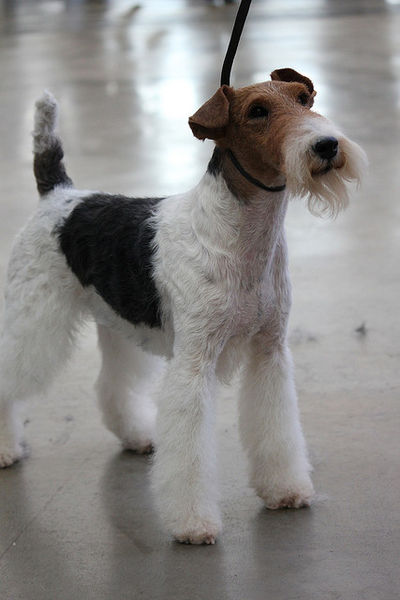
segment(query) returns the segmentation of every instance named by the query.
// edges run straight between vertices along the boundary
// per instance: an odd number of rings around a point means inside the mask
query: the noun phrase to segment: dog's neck
[[[268,192],[253,185],[250,193],[246,181],[246,194],[244,198],[233,192],[220,165],[215,164],[215,153],[206,174],[195,189],[195,206],[192,214],[194,230],[206,248],[217,255],[233,257],[242,264],[244,275],[252,279],[259,277],[273,261],[277,244],[284,239],[284,220],[287,208],[288,198],[284,190],[277,192]]]
[[[235,152],[230,148],[223,148],[216,146],[208,166],[208,172],[215,175],[221,174],[230,190],[240,201],[244,202],[251,201],[255,193],[259,190],[266,192],[280,193],[286,188],[286,182],[284,177],[275,171],[272,167],[268,168],[268,172],[265,176],[269,181],[263,181],[257,178],[254,173],[250,172],[238,158]]]

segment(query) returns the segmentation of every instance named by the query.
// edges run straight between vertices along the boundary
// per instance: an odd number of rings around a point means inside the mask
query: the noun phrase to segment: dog
[[[218,380],[228,380],[241,365],[240,428],[242,442],[249,459],[251,484],[269,509],[308,507],[314,495],[307,452],[299,418],[291,355],[286,341],[291,298],[284,219],[290,197],[304,196],[312,213],[335,215],[349,202],[345,181],[359,181],[367,162],[363,150],[323,117],[311,110],[316,92],[310,79],[289,68],[273,71],[270,81],[237,89],[224,85],[188,120],[195,137],[214,140],[215,150],[200,184],[184,194],[161,198],[133,198],[75,189],[64,167],[62,143],[56,132],[57,103],[48,92],[37,102],[34,133],[34,170],[40,199],[39,208],[14,244],[8,270],[3,329],[0,342],[0,467],[7,467],[24,456],[22,425],[16,415],[17,402],[47,389],[71,353],[79,325],[89,317],[96,321],[103,364],[96,386],[105,424],[122,442],[123,446],[144,454],[156,447],[151,477],[155,500],[166,529],[180,542],[214,544],[221,527],[218,499],[215,438],[215,388]],[[153,400],[145,387],[157,377],[152,355],[166,357],[160,386]]]

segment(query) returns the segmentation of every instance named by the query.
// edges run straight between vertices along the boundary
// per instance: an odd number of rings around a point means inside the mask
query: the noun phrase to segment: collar
[[[251,183],[256,186],[266,191],[271,192],[279,192],[285,190],[286,184],[280,185],[282,186],[270,187],[265,185],[246,171],[239,162],[233,152],[229,148],[226,152],[235,167],[241,174],[244,177]]]

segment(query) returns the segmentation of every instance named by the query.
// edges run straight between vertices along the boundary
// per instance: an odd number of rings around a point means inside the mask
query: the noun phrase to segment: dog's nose
[[[328,160],[333,158],[336,156],[338,149],[338,140],[333,137],[324,137],[319,140],[313,147],[314,152],[321,158]]]

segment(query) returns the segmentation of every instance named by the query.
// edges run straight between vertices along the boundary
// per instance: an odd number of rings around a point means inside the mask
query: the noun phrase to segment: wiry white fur
[[[290,351],[285,344],[269,349],[262,335],[254,339],[249,350],[240,396],[240,428],[243,444],[249,455],[251,472],[250,477],[251,483],[268,508],[273,509],[284,507],[292,507],[296,508],[309,505],[314,495],[313,488],[309,474],[311,470],[307,455],[305,443],[300,424]]]
[[[82,293],[78,281],[68,270],[52,233],[56,223],[72,210],[73,206],[86,194],[75,190],[60,191],[50,194],[47,201],[41,204],[38,211],[16,239],[9,263],[3,324],[0,342],[0,466],[7,466],[22,456],[22,427],[15,417],[14,402],[46,390],[61,367],[69,357],[82,309],[80,300]]]
[[[39,154],[50,148],[54,140],[56,139],[55,132],[57,126],[58,116],[58,106],[55,98],[50,92],[46,91],[36,103],[35,120],[33,135],[34,144],[33,149],[35,153]]]
[[[230,192],[222,175],[205,175],[197,187],[184,194],[163,199],[154,217],[155,239],[154,279],[161,298],[163,330],[135,327],[117,315],[92,288],[82,288],[60,252],[53,230],[88,193],[57,187],[42,200],[37,213],[17,239],[9,265],[3,330],[0,341],[0,467],[7,466],[22,457],[22,427],[15,415],[15,402],[46,388],[69,356],[79,322],[90,315],[97,321],[103,362],[96,389],[106,426],[120,438],[124,446],[144,453],[155,440],[156,450],[152,476],[156,500],[165,525],[178,540],[193,543],[214,543],[221,526],[218,499],[215,428],[215,387],[217,377],[225,380],[244,358],[244,366],[240,397],[240,426],[243,443],[249,458],[252,485],[269,508],[308,506],[313,496],[309,462],[299,419],[291,358],[286,339],[291,296],[283,222],[290,193],[309,194],[311,210],[322,200],[333,213],[347,201],[339,178],[358,178],[364,158],[363,151],[340,135],[340,156],[346,155],[345,164],[332,179],[330,173],[314,180],[309,171],[317,164],[309,149],[320,135],[335,135],[335,130],[315,118],[292,136],[285,149],[289,192],[265,193],[256,188],[250,202],[241,202]],[[35,134],[36,149],[45,150],[52,141],[56,112],[51,97],[38,104]],[[155,353],[164,352],[168,362],[157,392],[158,416],[147,389],[148,379],[154,380],[154,371],[135,344]]]
[[[188,540],[193,543],[213,540],[219,528],[220,518],[217,504],[214,425],[214,398],[215,372],[224,379],[225,369],[230,367],[229,355],[233,354],[235,367],[239,355],[247,357],[241,396],[241,424],[243,440],[250,459],[253,485],[269,507],[299,506],[309,504],[313,493],[304,441],[299,423],[291,363],[285,341],[290,301],[290,287],[287,268],[287,253],[283,225],[287,204],[284,194],[260,194],[252,199],[251,206],[241,203],[230,193],[223,179],[206,175],[198,186],[186,195],[168,199],[163,203],[158,216],[156,241],[158,248],[156,276],[168,301],[168,310],[173,319],[175,336],[174,357],[169,363],[161,389],[156,459],[153,470],[153,485],[160,512],[167,526],[179,540]],[[253,344],[259,347],[255,354]]]
[[[358,145],[347,138],[327,119],[315,113],[311,113],[308,119],[304,119],[298,129],[288,136],[284,144],[285,166],[288,191],[294,196],[306,197],[309,209],[314,215],[325,215],[334,217],[348,205],[348,192],[345,183],[353,180],[359,183],[365,171],[367,164],[367,159],[365,153]],[[336,137],[339,143],[338,154],[332,162],[333,168],[327,173],[315,174],[324,171],[327,162],[320,159],[312,149],[315,143],[326,135]],[[343,166],[337,169],[335,167],[343,162]]]

